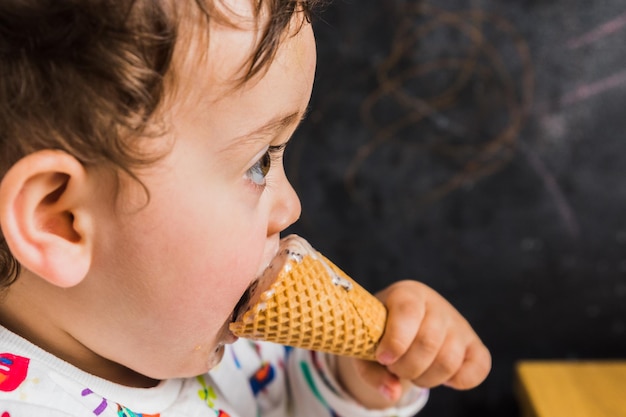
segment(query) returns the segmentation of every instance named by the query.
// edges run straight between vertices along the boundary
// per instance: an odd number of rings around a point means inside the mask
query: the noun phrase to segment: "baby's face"
[[[300,216],[300,202],[285,176],[282,160],[282,147],[289,139],[303,115],[310,97],[316,60],[313,33],[309,24],[305,24],[296,35],[286,37],[268,71],[235,90],[232,80],[242,75],[238,70],[253,46],[256,33],[212,25],[207,55],[203,61],[191,54],[183,65],[178,54],[177,94],[164,116],[170,127],[163,142],[172,145],[164,158],[149,168],[138,172],[139,178],[150,192],[147,206],[142,189],[131,181],[124,187],[120,201],[121,210],[107,218],[107,232],[99,243],[99,255],[94,262],[93,275],[99,275],[98,296],[116,308],[98,318],[97,331],[84,333],[82,343],[98,354],[144,375],[157,379],[196,375],[216,365],[223,354],[223,345],[236,340],[228,329],[234,308],[247,287],[263,270],[277,251],[279,234]],[[191,43],[186,53],[199,54],[199,43]],[[95,295],[91,303],[101,303]]]

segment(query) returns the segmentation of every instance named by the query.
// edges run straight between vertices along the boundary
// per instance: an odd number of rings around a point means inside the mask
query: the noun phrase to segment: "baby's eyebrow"
[[[250,132],[234,138],[232,142],[219,152],[229,155],[238,152],[243,148],[247,148],[259,142],[267,142],[267,138],[277,136],[283,130],[299,125],[306,115],[308,108],[277,116]]]
[[[297,120],[298,124],[302,118],[300,116],[301,112],[297,111],[292,113],[291,113],[284,116],[280,116],[271,120],[260,127],[245,135],[240,138],[244,140],[248,139],[257,138],[260,136],[266,136],[271,134],[275,134],[293,125]]]
[[[227,152],[234,151],[243,147],[247,147],[255,143],[255,142],[266,141],[268,137],[276,136],[280,132],[295,125],[299,124],[306,114],[306,111],[296,111],[273,118],[259,127],[250,132],[238,137],[234,138],[230,145],[222,150]]]

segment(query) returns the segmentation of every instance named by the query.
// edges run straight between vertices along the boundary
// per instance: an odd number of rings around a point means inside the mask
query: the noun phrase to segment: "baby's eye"
[[[260,186],[265,185],[267,175],[271,167],[271,163],[272,159],[271,154],[271,149],[268,149],[261,157],[258,161],[247,170],[246,175],[253,183]]]

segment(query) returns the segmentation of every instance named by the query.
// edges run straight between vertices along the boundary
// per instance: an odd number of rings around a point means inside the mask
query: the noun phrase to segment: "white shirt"
[[[250,417],[409,417],[415,415],[426,403],[429,391],[416,388],[407,393],[396,408],[381,410],[368,410],[358,404],[340,388],[333,376],[334,356],[288,348],[275,344],[253,342],[242,339],[227,347],[222,362],[209,373],[193,378],[165,380],[153,388],[144,389],[122,386],[87,373],[63,361],[0,326],[0,417]]]

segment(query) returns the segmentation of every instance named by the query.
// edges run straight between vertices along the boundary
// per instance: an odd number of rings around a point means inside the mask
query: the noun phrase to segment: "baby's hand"
[[[442,384],[457,389],[465,390],[475,387],[485,379],[491,368],[491,355],[472,328],[456,309],[439,294],[424,284],[414,281],[401,281],[391,285],[377,295],[389,310],[386,327],[376,352],[377,363],[344,357],[338,359],[338,378],[346,390],[365,406],[371,408],[382,408],[394,405],[411,383],[420,387],[434,387]]]

